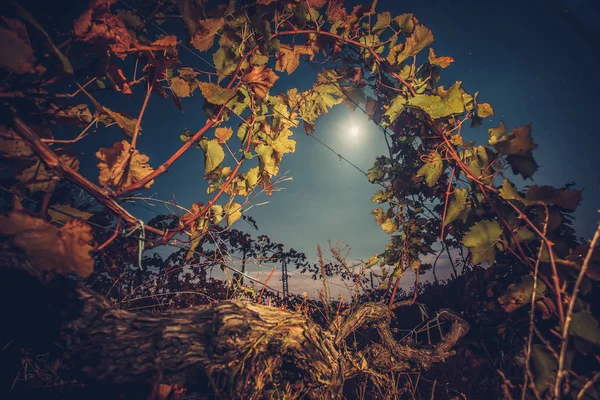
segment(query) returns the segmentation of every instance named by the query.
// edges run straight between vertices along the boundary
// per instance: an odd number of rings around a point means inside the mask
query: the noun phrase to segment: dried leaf
[[[18,20],[2,17],[2,20],[8,27],[0,27],[0,67],[17,74],[37,73],[42,71],[36,67],[36,62],[27,31],[25,25]]]
[[[230,139],[233,134],[233,130],[230,128],[224,128],[220,127],[215,129],[215,136],[220,144],[224,143],[228,140]]]
[[[215,18],[211,19],[200,20],[198,29],[195,33],[190,40],[190,42],[197,50],[202,51],[207,50],[211,48],[216,34],[224,25],[224,18]]]
[[[452,57],[445,56],[439,57],[436,56],[432,47],[429,50],[429,55],[428,60],[431,65],[440,66],[438,67],[444,68],[448,67],[451,63],[455,61]]]
[[[220,86],[212,83],[204,82],[199,82],[198,85],[203,95],[206,99],[209,102],[216,105],[221,105],[225,104],[232,95],[232,90]]]
[[[12,237],[13,243],[18,247],[24,250],[34,266],[45,271],[52,271],[63,274],[67,274],[73,272],[82,277],[87,277],[93,272],[94,262],[89,252],[94,248],[90,243],[93,239],[90,226],[79,220],[70,220],[60,229],[39,218],[35,218],[23,212],[11,212],[8,216],[0,215],[0,233]]]
[[[15,177],[20,181],[25,184],[28,189],[33,192],[41,191],[46,192],[51,192],[55,189],[56,185],[60,180],[60,178],[54,171],[47,169],[45,163],[38,158],[36,158],[37,161],[31,166],[25,169]],[[77,171],[79,167],[79,161],[74,157],[64,154],[59,157],[61,164],[69,166],[73,170]]]
[[[247,85],[254,93],[258,98],[262,99],[266,97],[270,89],[274,84],[278,77],[273,71],[272,69],[264,65],[260,66],[254,66],[247,72],[242,75],[241,81]]]
[[[99,184],[104,185],[107,183],[113,172],[122,162],[123,158],[126,157],[130,150],[130,144],[125,140],[113,144],[113,148],[102,148],[95,154],[98,161],[97,166],[99,170]],[[123,187],[128,186],[144,178],[155,170],[148,164],[149,157],[140,153],[137,149],[131,155],[128,163],[123,170],[118,173],[114,180],[115,187]],[[150,188],[154,181],[154,179],[143,186],[146,188]]]

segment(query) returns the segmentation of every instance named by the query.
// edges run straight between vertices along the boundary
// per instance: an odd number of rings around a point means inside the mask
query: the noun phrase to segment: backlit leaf
[[[205,173],[208,173],[216,169],[221,163],[224,160],[225,156],[224,150],[220,144],[218,139],[208,140],[209,139],[204,139],[199,142],[200,146],[204,152],[205,156]]]
[[[373,27],[371,31],[374,34],[379,34],[382,32],[390,25],[391,21],[391,13],[386,11],[377,15],[377,21]]]
[[[489,145],[493,145],[497,143],[501,136],[506,132],[507,128],[504,122],[500,122],[500,125],[496,128],[490,128],[488,129],[489,139],[488,143]]]
[[[242,205],[234,202],[226,204],[226,205],[222,207],[227,216],[227,226],[230,227],[238,220],[242,217]]]
[[[431,160],[427,162],[422,166],[421,166],[417,172],[417,176],[425,177],[425,180],[430,187],[432,187],[436,184],[440,177],[443,171],[443,161],[440,154],[438,152],[434,152],[431,156]]]
[[[276,160],[273,156],[273,147],[261,144],[256,147],[255,151],[259,157],[259,163],[261,172],[263,171],[267,172],[271,176],[276,176],[279,170]]]
[[[461,213],[466,207],[466,202],[468,194],[468,189],[455,189],[453,193],[449,196],[449,202],[444,223],[444,226],[446,226],[455,220]]]
[[[479,103],[481,104],[477,104],[477,112],[479,117],[482,118],[487,118],[493,115],[494,115],[494,113],[493,109],[490,104],[486,103]]]
[[[494,264],[495,258],[496,244],[500,239],[502,232],[502,230],[498,222],[494,220],[484,220],[475,223],[467,233],[463,237],[462,243],[468,248],[471,254],[471,262],[474,264],[478,264],[485,261],[490,264]]]
[[[93,272],[94,262],[89,252],[94,248],[90,244],[93,239],[90,226],[80,220],[74,219],[66,222],[64,226],[59,228],[39,218],[35,218],[23,212],[11,212],[8,216],[0,215],[0,234],[11,236],[14,244],[25,252],[34,266],[42,270],[66,274],[73,272],[82,277],[87,277]]]
[[[461,82],[457,82],[450,88],[449,88],[443,96],[422,94],[418,94],[408,100],[408,104],[411,106],[422,110],[431,116],[431,118],[436,119],[455,114],[461,114],[465,112],[464,101],[462,95]]]
[[[538,147],[533,142],[531,136],[531,125],[525,125],[516,128],[508,134],[500,138],[494,145],[495,149],[500,153],[505,154],[519,156],[526,156],[531,154],[531,151],[536,149]]]
[[[431,44],[434,40],[433,34],[429,29],[422,25],[417,25],[414,31],[411,36],[406,39],[405,45],[401,52],[397,55],[396,59],[396,63],[401,63],[408,58],[413,56],[417,54],[426,47]]]

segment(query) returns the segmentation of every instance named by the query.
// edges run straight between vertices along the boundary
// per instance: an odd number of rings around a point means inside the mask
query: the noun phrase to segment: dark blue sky
[[[503,121],[511,128],[532,122],[534,140],[538,145],[535,157],[540,167],[532,182],[514,181],[520,184],[546,184],[558,186],[571,182],[584,189],[583,202],[576,216],[579,235],[590,237],[599,218],[595,211],[600,205],[598,186],[599,166],[597,121],[600,87],[597,73],[600,57],[597,44],[600,39],[600,14],[597,2],[590,0],[523,0],[519,1],[431,0],[405,1],[379,0],[377,11],[391,11],[393,15],[411,12],[434,33],[435,41],[432,45],[437,55],[449,55],[456,60],[442,75],[446,87],[460,79],[468,93],[480,92],[479,100],[491,103],[496,113],[479,129],[466,131],[466,139],[486,144],[487,129]],[[376,224],[370,212],[375,207],[369,200],[376,187],[368,183],[364,176],[312,139],[299,129],[294,136],[298,143],[297,152],[285,158],[281,170],[289,170],[294,180],[283,184],[284,190],[268,198],[269,204],[253,208],[247,213],[258,221],[260,234],[267,234],[274,240],[315,256],[317,244],[326,244],[327,239],[344,241],[352,247],[351,258],[367,258],[383,250],[388,237]],[[341,105],[318,121],[314,135],[366,171],[376,157],[387,152],[381,132],[360,111],[352,112]],[[180,146],[179,136],[186,127],[195,132],[204,122],[201,95],[184,101],[184,112],[180,113],[169,101],[152,96],[138,147],[151,158],[151,164],[156,167]],[[169,201],[175,193],[179,203],[187,207],[194,201],[208,201],[202,178],[204,169],[202,151],[193,148],[173,166],[147,193]],[[122,136],[116,127],[92,136],[81,150],[87,156],[82,159],[83,171],[89,171],[95,181],[95,160],[89,149],[100,146],[109,147]],[[313,83],[314,69],[304,65],[292,77],[282,74],[273,92],[295,86],[305,90]],[[143,97],[142,88],[138,88],[130,99],[120,101],[118,110],[137,115]],[[207,68],[203,62],[181,49],[180,54],[185,63]],[[359,128],[360,134],[354,138],[349,132],[354,125]],[[153,216],[142,209],[132,207],[140,216]],[[251,231],[250,227],[242,222],[234,227]],[[109,102],[109,96],[103,98],[99,95],[97,100]]]

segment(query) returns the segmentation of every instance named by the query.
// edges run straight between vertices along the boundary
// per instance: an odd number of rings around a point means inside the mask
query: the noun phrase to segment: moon
[[[350,134],[355,137],[358,136],[359,132],[359,128],[355,125],[350,128]]]

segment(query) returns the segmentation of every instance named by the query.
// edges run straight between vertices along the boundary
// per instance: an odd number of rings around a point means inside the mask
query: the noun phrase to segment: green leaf
[[[296,141],[288,138],[294,133],[290,129],[285,129],[280,132],[277,138],[272,142],[272,146],[274,150],[281,156],[287,153],[294,153],[296,148]]]
[[[499,190],[499,194],[503,199],[508,200],[517,200],[525,203],[526,201],[518,192],[515,187],[511,182],[506,179],[504,179],[503,183]]]
[[[422,25],[417,25],[414,31],[411,36],[406,39],[405,45],[401,52],[397,55],[396,61],[398,64],[401,63],[408,58],[413,56],[417,54],[426,47],[431,44],[434,40],[433,34],[429,29]]]
[[[205,154],[205,173],[208,173],[216,169],[224,159],[225,155],[224,151],[222,147],[219,143],[218,139],[209,140],[207,139],[202,139],[199,144]]]
[[[373,267],[379,260],[379,255],[375,254],[377,255],[375,255],[371,257],[370,258],[365,265],[365,269],[369,269]]]
[[[422,176],[430,187],[432,187],[436,184],[440,177],[443,171],[443,160],[438,152],[433,152],[431,160],[423,165],[417,172],[417,176]]]
[[[595,344],[600,345],[600,328],[597,320],[589,311],[585,310],[584,311],[573,313],[570,327],[569,328],[569,333],[579,337]]]
[[[379,34],[382,32],[390,25],[391,21],[391,13],[386,11],[377,15],[377,21],[375,25],[373,27],[371,31],[374,34]]]
[[[463,210],[465,210],[467,204],[466,202],[468,194],[468,189],[457,189],[450,195],[449,202],[444,223],[445,227],[459,217]]]
[[[191,94],[193,89],[188,82],[180,77],[174,77],[170,82],[170,87],[174,94],[181,98],[189,97]]]
[[[239,57],[231,48],[222,46],[213,54],[213,61],[216,70],[218,74],[218,84],[226,77],[232,74],[236,69],[239,61]]]
[[[225,205],[223,208],[227,216],[227,227],[231,227],[234,223],[242,217],[242,205],[238,203],[233,202]]]
[[[277,175],[279,169],[276,160],[273,156],[273,147],[261,144],[256,147],[255,151],[259,157],[259,163],[261,172],[264,171],[273,176]]]
[[[462,242],[471,251],[471,260],[473,264],[478,264],[486,260],[489,264],[493,264],[495,260],[495,254],[496,244],[500,239],[502,232],[502,230],[498,222],[494,220],[485,220],[475,223],[471,228],[464,236]]]
[[[393,123],[403,111],[405,108],[406,103],[407,105],[407,100],[404,95],[397,95],[392,101],[389,107],[384,114],[387,118],[388,125]]]
[[[209,102],[216,105],[222,105],[226,103],[233,93],[231,89],[224,88],[216,84],[205,82],[199,82],[198,85],[203,95],[206,99]]]
[[[532,371],[535,378],[535,385],[539,393],[543,393],[547,388],[551,387],[554,383],[558,367],[557,359],[541,344],[534,344],[532,347],[531,357],[532,363]]]
[[[223,219],[223,207],[215,204],[216,205],[211,206],[210,210],[211,210],[213,216],[213,220],[215,224],[216,224],[220,223]]]
[[[408,105],[419,109],[425,112],[431,116],[431,118],[436,119],[452,115],[464,113],[465,109],[462,89],[460,88],[461,82],[459,81],[454,84],[443,96],[443,97],[435,95],[418,94],[408,100]]]
[[[515,283],[508,286],[506,293],[498,298],[499,303],[506,312],[510,313],[522,307],[530,304],[531,302],[533,290],[533,277],[529,275],[524,275],[518,283]],[[538,280],[536,288],[536,298],[539,298],[544,295],[546,291],[546,287],[542,280]]]

